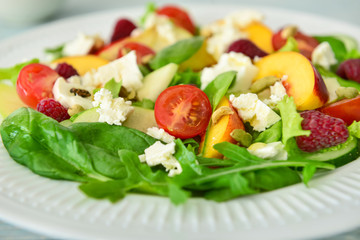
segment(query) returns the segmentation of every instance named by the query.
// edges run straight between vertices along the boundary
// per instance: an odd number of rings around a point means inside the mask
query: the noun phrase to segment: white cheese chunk
[[[134,109],[131,105],[131,101],[126,101],[120,97],[113,99],[112,93],[108,90],[103,88],[96,92],[94,96],[94,100],[91,104],[95,107],[100,107],[96,111],[100,114],[99,122],[105,122],[111,125],[121,125],[125,121],[127,117]]]
[[[83,84],[90,85],[95,87],[104,86],[109,80],[113,79],[117,82],[122,81],[122,86],[126,88],[129,91],[135,91],[141,88],[143,84],[142,81],[143,77],[141,71],[140,71],[136,61],[136,56],[135,51],[131,51],[126,55],[107,64],[98,68],[97,71],[89,72],[83,76]]]
[[[231,92],[239,92],[239,91],[243,92],[247,91],[250,87],[253,79],[258,73],[258,68],[252,64],[251,58],[241,53],[231,52],[230,53],[226,53],[221,56],[218,63],[212,67],[204,68],[201,74],[201,89],[205,89],[207,85],[211,82],[220,74],[229,71],[237,71],[236,79],[235,84],[228,90]]]
[[[271,160],[287,160],[288,155],[286,150],[284,149],[284,145],[280,142],[274,142],[266,144],[267,143],[262,143],[258,142],[253,144],[249,146],[247,150],[252,154],[261,158]]]
[[[175,139],[175,137],[169,134],[162,129],[157,127],[147,128],[147,134],[153,137],[166,143],[170,143],[174,141]]]
[[[335,55],[329,43],[327,42],[323,42],[320,44],[313,50],[312,55],[312,62],[317,65],[319,65],[323,67],[328,70],[331,68],[329,67],[337,63],[337,61],[335,57]]]
[[[270,94],[271,94],[269,99],[265,99],[264,102],[266,104],[270,107],[273,108],[275,108],[278,103],[283,99],[283,97],[287,95],[286,90],[282,83],[279,81],[272,86],[270,86]]]
[[[180,164],[173,155],[175,152],[175,142],[171,142],[167,144],[163,144],[159,140],[149,147],[150,148],[145,149],[144,154],[139,156],[139,158],[141,162],[145,162],[150,166],[163,165],[165,168],[167,172],[169,172],[168,176],[172,177],[181,173],[182,169]]]
[[[79,96],[75,94],[70,91],[72,88],[85,90],[89,92],[91,94],[94,89],[90,86],[86,86],[79,84],[79,81],[77,81],[78,77],[74,76],[70,78],[71,82],[67,82],[63,77],[59,77],[56,81],[54,85],[52,90],[54,97],[54,99],[62,104],[65,108],[69,108],[75,105],[79,105],[85,109],[89,109],[92,108],[91,96],[86,98]]]
[[[233,96],[235,95],[230,95],[230,100],[232,104],[238,111],[239,116],[246,122],[249,122],[252,127],[257,131],[263,131],[281,119],[279,115],[274,112],[273,110],[260,100],[259,100],[257,95],[252,93],[248,93],[246,94],[242,94],[238,97]]]
[[[90,52],[93,47],[95,43],[96,39],[94,36],[88,36],[83,33],[79,33],[75,39],[71,41],[66,43],[63,49],[63,54],[66,56],[87,55]]]

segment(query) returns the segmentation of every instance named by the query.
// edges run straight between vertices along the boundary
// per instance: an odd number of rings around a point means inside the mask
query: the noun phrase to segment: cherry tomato
[[[196,31],[196,28],[187,12],[180,8],[175,6],[168,5],[163,7],[156,10],[157,14],[162,15],[168,16],[169,18],[173,20],[176,25],[183,28],[187,30],[192,34],[194,35]]]
[[[344,120],[347,125],[351,125],[354,121],[360,121],[360,96],[358,96],[358,97],[350,99],[344,99],[326,106],[319,109],[322,112],[328,115],[339,118],[343,120]]]
[[[119,49],[118,58],[119,58],[125,55],[132,50],[135,50],[137,58],[137,63],[140,64],[145,64],[150,60],[151,56],[155,55],[155,52],[150,48],[145,45],[139,43],[133,42],[126,42],[120,50]]]
[[[294,36],[294,37],[298,44],[299,51],[306,57],[311,60],[311,55],[313,51],[319,44],[319,42],[314,38],[304,34],[302,33],[303,32],[297,31]],[[278,32],[273,35],[272,40],[273,47],[275,51],[276,51],[283,47],[286,43],[287,39],[286,39],[281,36],[282,34],[282,30],[284,29],[280,29]]]
[[[25,66],[20,72],[17,80],[16,89],[18,94],[21,100],[30,107],[36,109],[37,104],[43,99],[48,98],[53,98],[52,88],[55,82],[59,76],[56,71],[47,66],[42,64],[35,63]]]
[[[212,110],[210,102],[207,96],[203,91],[196,87],[191,85],[178,85],[167,88],[160,94],[155,103],[155,118],[159,127],[162,128],[170,134],[176,137],[184,139],[193,137],[203,133],[206,129],[211,118]]]

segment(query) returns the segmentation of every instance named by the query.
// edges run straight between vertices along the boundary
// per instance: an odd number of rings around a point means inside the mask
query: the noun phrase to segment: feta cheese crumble
[[[54,97],[54,99],[62,104],[65,108],[69,108],[75,105],[80,105],[83,109],[88,109],[92,108],[92,105],[91,96],[85,98],[71,92],[71,89],[82,89],[87,91],[91,94],[94,89],[94,88],[87,86],[81,85],[79,82],[79,77],[77,76],[73,76],[68,83],[63,77],[59,77],[56,81],[54,85],[52,90]]]
[[[122,86],[126,88],[128,92],[129,91],[135,91],[141,88],[143,84],[142,82],[143,76],[137,64],[135,51],[131,51],[126,55],[107,64],[98,68],[95,72],[89,72],[84,75],[82,79],[84,85],[90,85],[95,87],[104,86],[105,83],[112,79],[118,82],[122,81]]]
[[[66,56],[87,55],[90,52],[94,45],[96,40],[96,36],[88,36],[83,33],[79,33],[75,39],[66,43],[63,49],[63,54]]]
[[[166,143],[170,143],[174,141],[175,139],[175,137],[169,134],[163,129],[157,127],[147,128],[147,134],[153,137]]]
[[[246,122],[249,122],[252,127],[257,131],[263,131],[281,119],[279,115],[275,113],[272,109],[260,100],[256,94],[250,93],[245,94],[241,94],[238,98],[233,95],[230,95],[230,100],[232,104],[238,111],[239,116]]]
[[[229,53],[225,53],[220,57],[219,61],[215,66],[211,67],[204,68],[201,74],[201,89],[205,89],[207,85],[211,82],[220,74],[229,71],[235,71],[237,72],[235,84],[234,82],[233,86],[228,90],[231,92],[246,91],[250,88],[253,78],[258,74],[258,68],[252,64],[251,58],[241,53],[231,52]]]
[[[320,44],[313,50],[312,55],[312,60],[313,64],[316,64],[321,66],[328,70],[330,69],[330,66],[336,64],[337,62],[335,55],[329,43],[327,42],[323,42]]]
[[[282,83],[279,81],[272,86],[270,86],[270,94],[271,94],[269,99],[265,99],[264,102],[267,105],[272,108],[272,109],[276,107],[276,106],[283,98],[283,97],[287,95],[286,90]]]
[[[168,176],[172,177],[181,173],[182,169],[180,164],[173,155],[175,152],[175,142],[171,142],[167,144],[163,144],[159,140],[152,145],[146,149],[145,148],[144,154],[139,156],[139,158],[141,162],[145,162],[150,166],[163,165],[168,173]]]
[[[234,12],[228,15],[222,20],[217,21],[204,27],[200,30],[202,35],[208,37],[207,48],[208,52],[213,55],[216,60],[218,60],[222,54],[226,51],[231,43],[239,39],[248,38],[248,34],[240,29],[243,29],[253,22],[259,22],[263,21],[264,16],[260,12],[250,9]]]
[[[94,96],[94,100],[92,103],[92,105],[99,108],[95,110],[100,114],[99,122],[105,122],[111,125],[121,125],[125,121],[127,117],[134,109],[131,105],[131,101],[125,101],[122,97],[113,98],[112,93],[108,90],[103,88],[96,92]]]
[[[250,153],[261,158],[271,160],[287,160],[288,155],[286,149],[285,151],[284,146],[281,142],[277,141],[279,142],[274,142],[266,144],[267,143],[260,143],[260,142],[250,145],[247,149]]]

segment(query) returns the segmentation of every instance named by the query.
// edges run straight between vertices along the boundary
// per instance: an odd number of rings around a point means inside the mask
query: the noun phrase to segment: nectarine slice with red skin
[[[253,22],[243,29],[241,30],[248,34],[248,39],[252,41],[259,48],[267,53],[271,53],[274,51],[272,43],[272,38],[273,34],[272,30],[262,23],[260,22]]]
[[[354,121],[360,121],[360,96],[350,99],[344,99],[321,108],[318,110],[325,114],[330,115],[330,116],[342,119],[347,125],[351,125]]]
[[[217,151],[213,147],[215,144],[223,142],[238,143],[230,135],[233,130],[238,129],[245,129],[243,123],[241,119],[237,113],[237,110],[233,108],[229,100],[225,97],[223,97],[218,106],[217,109],[223,106],[232,108],[233,112],[232,114],[222,116],[216,124],[211,125],[206,133],[202,136],[200,144],[199,151],[203,157],[212,158],[221,158],[224,156]]]
[[[308,59],[300,53],[294,52],[277,52],[260,59],[255,65],[258,67],[259,71],[254,81],[269,76],[275,76],[281,78],[285,78],[282,82],[286,90],[288,95],[293,97],[298,110],[306,110],[315,109],[323,106],[328,101],[329,95],[325,84],[321,76]]]

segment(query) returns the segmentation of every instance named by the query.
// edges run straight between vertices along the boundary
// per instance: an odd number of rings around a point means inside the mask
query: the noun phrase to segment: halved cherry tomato
[[[47,66],[42,64],[35,63],[25,66],[20,72],[17,80],[16,89],[18,94],[21,100],[27,105],[32,108],[36,109],[37,104],[43,99],[48,98],[53,98],[52,88],[55,82],[59,76],[57,72]]]
[[[354,121],[360,121],[360,96],[358,96],[358,97],[350,99],[346,99],[336,102],[324,107],[320,108],[319,110],[324,113],[331,116],[339,118],[343,120],[344,120],[347,125],[351,125]]]
[[[176,25],[183,28],[187,30],[194,35],[196,31],[196,28],[187,12],[180,8],[175,6],[170,5],[157,9],[156,12],[157,14],[162,15],[168,16],[169,18],[173,20]]]
[[[167,88],[160,94],[155,103],[155,118],[159,127],[162,128],[170,134],[176,137],[184,139],[193,137],[203,133],[206,129],[211,118],[212,110],[210,102],[207,96],[203,91],[196,87],[191,85],[178,85]]]
[[[140,64],[145,64],[150,60],[151,56],[155,55],[155,52],[150,48],[145,45],[135,42],[126,42],[120,50],[119,49],[118,58],[119,58],[125,55],[129,52],[133,50],[135,50],[137,58],[137,63]]]
[[[319,44],[319,42],[314,38],[304,34],[302,33],[303,32],[297,31],[293,37],[294,37],[298,44],[299,51],[306,57],[311,60],[311,55],[313,51]],[[273,47],[275,51],[276,51],[283,47],[286,43],[287,39],[283,38],[282,35],[282,30],[284,29],[280,29],[278,32],[273,35],[272,40]]]

